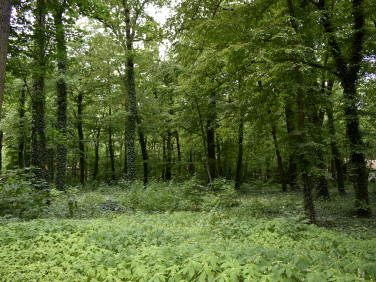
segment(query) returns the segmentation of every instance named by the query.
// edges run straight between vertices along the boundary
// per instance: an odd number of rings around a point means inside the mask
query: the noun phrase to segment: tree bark
[[[10,20],[11,12],[13,1],[11,0],[0,0],[0,121],[2,114],[2,108],[4,92],[4,88],[6,71],[6,62],[8,50],[9,35],[10,29]]]
[[[208,161],[208,166],[210,171],[211,179],[213,180],[218,177],[217,176],[217,171],[215,143],[215,138],[216,116],[216,108],[215,95],[213,94],[212,93],[211,98],[212,100],[209,105],[209,111],[207,119],[206,130],[207,147]]]
[[[130,10],[128,6],[128,2],[124,0],[125,27],[126,31],[126,38],[127,60],[126,68],[127,70],[127,78],[126,85],[128,94],[129,112],[127,124],[126,137],[126,146],[127,168],[127,177],[128,181],[133,182],[136,180],[136,165],[135,142],[135,138],[137,119],[137,103],[135,83],[134,64],[133,44],[134,36],[131,27]]]
[[[98,126],[97,131],[95,143],[95,155],[94,166],[93,179],[97,181],[99,180],[99,148],[100,140],[101,128],[99,127]]]
[[[45,26],[46,22],[45,5],[43,0],[38,0],[34,15],[35,13],[34,34],[35,48],[34,59],[36,68],[33,73],[32,111],[32,126],[31,149],[31,165],[33,166],[35,175],[37,180],[43,184],[40,187],[49,193],[48,180],[49,179],[47,170],[48,164],[47,139],[45,129],[45,67]],[[47,203],[49,203],[49,199],[47,199]]]
[[[297,188],[297,166],[294,155],[293,153],[294,149],[293,135],[295,130],[294,119],[294,113],[290,104],[287,100],[285,106],[285,110],[286,124],[289,141],[288,140],[289,152],[289,157],[288,180],[291,189],[293,189],[293,190]]]
[[[172,134],[170,130],[168,130],[167,137],[167,146],[166,159],[166,163],[165,168],[166,166],[165,177],[168,182],[169,181],[172,179],[172,141]]]
[[[312,193],[312,180],[309,171],[312,167],[310,160],[306,151],[307,140],[306,131],[305,103],[304,99],[305,94],[303,90],[304,85],[304,81],[302,73],[298,62],[296,62],[295,69],[295,73],[297,85],[297,97],[298,121],[299,137],[298,135],[299,144],[301,149],[299,161],[299,168],[302,179],[303,188],[304,206],[305,212],[307,217],[311,223],[316,223],[316,217],[313,200]],[[295,15],[294,8],[292,0],[287,0],[288,12],[289,10],[291,26],[298,35],[298,27],[295,20]]]
[[[235,188],[237,191],[240,187],[242,183],[241,175],[242,171],[243,155],[243,145],[244,125],[244,121],[242,117],[241,117],[239,122],[238,135],[238,150],[237,163],[235,175]]]
[[[109,138],[109,152],[110,158],[111,176],[111,181],[115,182],[116,180],[115,164],[115,160],[113,144],[112,135],[111,114],[112,115],[111,109],[110,107],[109,112],[110,122],[108,130],[110,131],[108,132]]]
[[[178,173],[179,177],[181,176],[182,172],[182,166],[181,162],[182,162],[181,156],[180,141],[179,134],[177,130],[175,133],[177,150],[178,164]]]
[[[77,102],[77,124],[79,148],[79,158],[80,178],[80,184],[84,186],[85,180],[85,148],[84,144],[83,123],[83,92],[79,92]]]
[[[276,153],[277,161],[280,177],[282,187],[282,191],[286,192],[287,191],[287,187],[285,175],[283,165],[282,159],[279,148],[276,133],[276,128],[274,125],[272,128],[272,133],[274,144],[275,149]]]
[[[143,184],[145,187],[148,183],[148,172],[149,174],[148,167],[148,159],[147,144],[147,140],[141,128],[142,127],[138,127],[139,142],[140,144],[142,154],[143,164],[143,176],[144,176],[143,180]]]
[[[371,216],[370,200],[369,199],[367,173],[364,152],[364,143],[361,134],[359,124],[359,118],[357,104],[359,100],[357,90],[358,75],[362,58],[363,43],[365,38],[365,21],[363,7],[362,9],[363,0],[352,0],[352,18],[354,19],[352,44],[348,44],[352,55],[348,58],[344,56],[336,38],[329,13],[326,8],[325,0],[321,0],[315,4],[322,13],[321,20],[325,31],[329,37],[328,41],[335,64],[337,69],[337,73],[342,85],[345,101],[344,105],[345,111],[346,134],[350,144],[350,152],[351,174],[353,175],[355,195],[355,209],[358,216],[363,217],[367,217]]]
[[[59,133],[59,138],[57,146],[56,163],[56,170],[55,185],[58,190],[64,190],[66,182],[67,144],[67,86],[65,80],[66,71],[67,53],[64,30],[63,15],[64,10],[63,6],[59,4],[58,10],[54,16],[56,32],[56,43],[58,59],[58,74],[59,76],[57,82],[57,129]]]
[[[20,118],[19,125],[19,130],[20,130],[19,134],[18,145],[18,168],[22,170],[25,166],[25,158],[24,154],[25,150],[25,111],[26,95],[26,91],[25,87],[21,90],[21,95],[19,109],[19,120]]]
[[[346,192],[344,183],[343,162],[342,156],[338,148],[338,147],[336,139],[336,133],[334,123],[333,110],[333,106],[332,104],[327,107],[328,127],[329,127],[330,139],[330,144],[332,155],[333,161],[334,159],[335,180],[337,187],[338,190],[340,194],[345,194]],[[331,96],[332,92],[333,84],[334,84],[333,80],[328,81],[327,91],[327,95]]]

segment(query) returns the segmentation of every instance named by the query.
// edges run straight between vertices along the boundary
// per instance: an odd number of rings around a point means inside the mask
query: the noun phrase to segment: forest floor
[[[61,197],[38,219],[25,221],[14,218],[0,219],[0,281],[299,281],[376,281],[376,188],[371,184],[370,191],[374,214],[371,218],[360,219],[353,216],[353,191],[343,197],[331,189],[331,202],[315,201],[318,225],[308,225],[303,214],[301,191],[282,192],[274,185],[262,185],[244,186],[242,192],[234,201],[233,194],[224,189],[221,194],[200,198],[204,203],[197,211],[187,210],[187,203],[191,205],[198,199],[196,194],[188,194],[184,200],[179,193],[189,186],[173,184],[162,186],[156,182],[147,189],[136,189],[131,192],[108,186],[97,187],[95,191],[79,192],[72,190],[67,198]]]

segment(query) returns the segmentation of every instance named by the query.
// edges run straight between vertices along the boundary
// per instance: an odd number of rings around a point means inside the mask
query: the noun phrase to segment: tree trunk
[[[224,177],[224,172],[221,159],[221,150],[219,134],[216,134],[216,146],[217,160],[218,174],[220,177]]]
[[[79,158],[80,178],[80,184],[84,186],[85,180],[85,149],[84,144],[83,123],[83,116],[82,118],[83,112],[83,93],[79,92],[78,96],[77,105],[77,124],[79,148]]]
[[[195,167],[193,153],[193,148],[191,143],[189,153],[189,160],[188,171],[191,177],[192,176],[195,174]]]
[[[25,166],[25,159],[24,155],[25,149],[25,111],[26,95],[26,91],[25,87],[24,87],[21,92],[21,96],[19,110],[19,120],[20,118],[19,126],[20,134],[19,132],[18,147],[18,168],[22,170]]]
[[[180,143],[179,134],[177,130],[175,133],[176,139],[177,145],[176,143],[177,148],[178,162],[178,173],[179,177],[181,176],[182,172],[182,168],[181,161],[182,163],[181,154]]]
[[[332,156],[334,163],[334,170],[335,180],[337,187],[338,190],[340,194],[345,194],[346,192],[344,182],[343,164],[343,160],[340,151],[339,151],[336,139],[336,135],[334,123],[333,110],[333,105],[329,105],[327,109],[328,124],[330,136],[330,144]],[[328,82],[328,95],[330,96],[331,95],[334,82],[332,80]]]
[[[67,53],[64,31],[63,14],[64,9],[61,5],[54,16],[56,32],[56,43],[58,58],[58,73],[59,77],[57,81],[57,129],[59,133],[59,138],[57,146],[56,163],[56,170],[55,185],[58,190],[65,190],[66,176],[67,148],[66,141],[67,143],[67,86],[65,80],[66,71]]]
[[[237,191],[240,187],[242,183],[241,175],[242,171],[243,155],[243,142],[244,122],[242,117],[241,117],[239,122],[238,135],[238,150],[237,163],[235,175],[235,188]]]
[[[280,177],[282,187],[282,191],[286,192],[287,190],[286,180],[284,171],[282,159],[279,148],[276,133],[276,128],[274,125],[272,128],[272,133],[274,144],[275,149],[276,153],[277,161]]]
[[[97,181],[99,180],[99,149],[100,139],[101,128],[99,127],[98,126],[97,131],[95,143],[95,155],[94,166],[93,179]]]
[[[163,162],[162,169],[162,180],[165,181],[166,179],[166,147],[165,142],[166,144],[166,140],[167,139],[163,138],[162,145],[162,164]]]
[[[172,140],[172,135],[170,130],[168,130],[167,137],[167,146],[166,163],[166,168],[165,177],[167,181],[170,181],[172,178]]]
[[[126,84],[128,96],[129,109],[129,113],[128,117],[126,135],[126,145],[127,167],[127,177],[128,181],[133,182],[136,180],[136,165],[135,142],[135,138],[137,118],[137,103],[135,83],[134,65],[133,42],[133,38],[134,36],[131,30],[130,12],[127,1],[124,1],[125,24],[126,32],[127,63],[126,67],[127,71],[127,80]]]
[[[210,172],[211,178],[213,180],[218,177],[217,176],[216,158],[215,145],[215,137],[216,117],[216,113],[215,115],[216,107],[215,96],[213,93],[211,96],[212,101],[210,103],[209,111],[207,119],[206,135],[207,143],[208,164]]]
[[[299,139],[298,137],[300,147],[302,150],[299,154],[299,168],[302,178],[303,189],[304,205],[305,212],[307,217],[311,223],[316,223],[316,218],[312,194],[312,180],[310,176],[309,171],[312,167],[310,160],[306,151],[307,139],[306,133],[305,116],[305,105],[304,98],[305,94],[303,90],[304,85],[304,81],[302,73],[300,67],[298,63],[296,63],[295,68],[295,73],[297,85],[297,99],[298,119]],[[287,0],[287,4],[290,16],[291,25],[296,33],[298,34],[298,27],[295,21],[295,14],[292,0]]]
[[[149,174],[148,167],[148,159],[147,144],[147,140],[141,128],[142,127],[138,127],[139,142],[140,144],[142,154],[143,164],[143,176],[144,176],[143,180],[143,184],[145,187],[148,183],[148,172]]]
[[[329,44],[331,51],[344,92],[345,104],[344,102],[346,129],[346,134],[350,144],[350,152],[351,174],[353,175],[355,195],[355,207],[357,215],[361,217],[366,217],[371,216],[371,211],[368,190],[368,183],[366,166],[364,152],[364,145],[359,126],[359,118],[357,104],[359,100],[356,87],[357,87],[358,75],[360,68],[360,64],[363,58],[362,52],[365,35],[365,18],[362,5],[364,0],[352,0],[352,13],[354,21],[352,36],[353,36],[351,44],[347,44],[347,48],[352,52],[350,57],[344,56],[338,42],[335,37],[335,33],[331,21],[330,14],[326,9],[325,0],[315,3],[322,14],[321,20],[325,31],[329,37]]]
[[[0,0],[0,121],[2,114],[2,108],[4,92],[4,88],[6,71],[6,62],[8,49],[8,45],[10,28],[10,20],[12,5],[13,0]]]
[[[47,140],[45,130],[45,98],[46,100],[45,91],[45,46],[45,8],[44,1],[38,0],[35,12],[35,24],[34,33],[35,47],[34,60],[37,67],[33,74],[32,111],[32,126],[31,149],[31,165],[33,166],[35,174],[37,180],[44,183],[40,187],[48,192],[48,170],[47,172],[48,163]],[[49,204],[49,199],[46,200]]]
[[[287,100],[286,102],[285,106],[285,110],[286,124],[289,141],[288,140],[289,152],[289,160],[288,177],[288,182],[290,186],[293,190],[297,188],[297,166],[293,152],[294,152],[294,144],[293,139],[294,139],[293,135],[295,130],[294,119],[294,113],[290,104]]]
[[[110,131],[108,132],[109,138],[109,152],[110,158],[111,176],[111,181],[115,182],[116,180],[115,164],[115,160],[113,144],[112,135],[111,114],[112,115],[111,109],[110,107],[109,112],[110,122],[108,130]]]

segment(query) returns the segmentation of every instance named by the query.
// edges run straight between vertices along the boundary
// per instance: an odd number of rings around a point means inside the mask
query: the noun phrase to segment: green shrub
[[[46,206],[46,203],[50,193],[44,189],[47,185],[47,184],[37,179],[33,173],[28,170],[14,170],[16,171],[11,171],[4,175],[0,185],[0,217],[12,217],[29,219],[38,217],[42,212]]]

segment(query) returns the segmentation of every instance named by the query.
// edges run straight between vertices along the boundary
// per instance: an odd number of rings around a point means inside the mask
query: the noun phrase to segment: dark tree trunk
[[[59,140],[57,145],[56,162],[56,170],[55,185],[58,190],[65,190],[66,176],[67,148],[66,144],[67,140],[67,86],[65,80],[66,71],[67,53],[64,31],[63,14],[64,9],[61,5],[54,16],[56,32],[56,44],[58,56],[58,69],[59,77],[57,81],[57,129],[59,133]]]
[[[176,142],[178,159],[178,175],[181,176],[182,171],[182,167],[181,163],[182,161],[181,157],[180,140],[178,131],[176,131],[175,134],[176,138]]]
[[[191,176],[193,176],[195,172],[195,166],[194,162],[193,149],[191,144],[189,152],[189,160],[188,171]]]
[[[33,166],[36,179],[45,183],[40,187],[48,192],[48,173],[47,169],[48,163],[47,141],[45,129],[45,67],[45,8],[43,0],[38,0],[35,12],[35,24],[34,35],[35,47],[34,60],[37,67],[33,74],[32,113],[32,126],[31,149],[31,165]],[[49,204],[49,199],[47,201]]]
[[[162,164],[163,162],[162,169],[162,180],[165,181],[166,179],[166,147],[165,142],[166,144],[166,140],[167,139],[163,138],[162,145]]]
[[[2,165],[3,167],[2,163],[3,161],[1,160],[3,160],[2,156],[3,146],[3,131],[0,131],[0,176],[2,173]]]
[[[77,122],[79,153],[79,158],[80,178],[80,184],[84,186],[85,180],[85,149],[84,144],[83,123],[83,94],[81,91],[78,95],[77,104]]]
[[[220,177],[224,177],[224,172],[221,159],[221,150],[219,134],[216,134],[216,146],[217,160],[218,174]]]
[[[94,166],[93,179],[97,181],[99,180],[99,174],[98,176],[99,170],[99,151],[100,137],[101,129],[102,128],[98,127],[96,136],[95,145],[95,155]]]
[[[272,128],[272,133],[274,145],[276,153],[278,167],[280,178],[281,183],[282,187],[282,191],[286,192],[287,191],[287,187],[285,175],[283,165],[282,159],[279,148],[276,133],[276,128],[274,125]]]
[[[21,92],[20,104],[19,111],[19,117],[20,121],[19,123],[19,127],[20,133],[19,131],[18,148],[18,168],[22,170],[25,166],[25,155],[24,157],[25,149],[25,112],[26,94],[26,90],[24,87]]]
[[[333,107],[334,106],[330,105],[327,109],[328,124],[330,136],[330,144],[332,156],[334,163],[334,169],[335,183],[336,181],[337,188],[340,194],[345,194],[346,192],[345,188],[344,181],[343,162],[342,157],[337,145],[335,128],[334,123],[333,111]],[[328,85],[328,95],[331,95],[334,82],[329,80]]]
[[[288,144],[289,148],[289,160],[288,177],[288,182],[289,184],[291,189],[296,189],[297,187],[297,166],[293,152],[294,152],[294,142],[293,140],[295,139],[294,134],[295,129],[294,120],[294,113],[290,104],[288,101],[286,101],[285,108],[286,126],[289,140]]]
[[[350,152],[351,174],[353,175],[355,195],[355,207],[357,215],[361,217],[366,217],[371,216],[371,211],[368,190],[368,183],[366,166],[364,152],[364,145],[359,126],[359,118],[357,104],[359,100],[356,87],[357,87],[358,75],[360,68],[360,64],[363,58],[362,50],[365,37],[365,20],[363,8],[363,0],[352,0],[352,13],[354,21],[352,36],[352,42],[345,47],[351,51],[351,57],[344,56],[335,36],[335,31],[332,25],[330,14],[326,9],[325,0],[315,3],[322,14],[321,20],[325,31],[329,37],[329,45],[336,65],[338,77],[339,77],[343,88],[345,101],[344,106],[345,112],[346,134],[350,144]]]
[[[166,164],[166,168],[165,177],[167,181],[171,180],[172,178],[172,140],[172,134],[170,130],[168,130],[167,137],[167,145]]]
[[[12,5],[13,0],[0,0],[0,120],[2,115],[2,108],[4,91],[6,63],[8,47],[9,36],[10,28],[10,20]]]
[[[127,167],[127,155],[126,144],[125,146],[124,157],[123,170],[123,174],[126,179],[127,177],[128,172]],[[124,133],[125,141],[125,145],[126,143],[127,135],[126,131],[127,133],[127,128]]]
[[[125,24],[126,34],[127,59],[127,63],[126,67],[127,71],[127,79],[126,84],[128,96],[129,109],[129,113],[128,117],[126,135],[126,146],[127,168],[127,177],[128,181],[133,182],[136,180],[136,165],[135,142],[135,137],[137,121],[137,103],[135,83],[134,64],[133,44],[134,34],[134,29],[132,32],[131,27],[130,12],[127,1],[124,1]]]
[[[302,149],[299,153],[299,168],[302,179],[303,188],[304,206],[305,212],[307,217],[311,223],[316,223],[316,218],[312,194],[312,180],[309,171],[312,167],[308,154],[306,147],[307,143],[306,129],[305,104],[305,94],[303,90],[304,84],[304,79],[300,67],[298,63],[296,63],[295,68],[295,73],[297,85],[297,98],[298,120],[298,125],[299,133],[298,138],[299,144]],[[296,33],[298,34],[298,27],[295,20],[295,15],[294,8],[292,0],[287,0],[287,4],[290,16],[291,25]]]
[[[243,143],[244,123],[243,118],[240,118],[238,132],[238,148],[237,163],[235,175],[235,188],[237,191],[240,187],[242,183],[241,175],[242,171],[243,155]]]
[[[207,123],[206,134],[207,144],[208,164],[210,172],[211,178],[213,180],[218,177],[217,176],[216,158],[215,145],[215,138],[216,116],[216,112],[215,114],[216,108],[215,96],[216,95],[212,94],[211,97],[212,100],[210,104],[208,117],[207,118]]]
[[[138,127],[138,132],[140,145],[142,154],[143,164],[143,177],[144,175],[143,182],[144,186],[146,186],[148,182],[148,172],[149,174],[148,167],[148,159],[147,144],[147,140],[141,128],[142,127]]]
[[[116,181],[115,162],[114,149],[113,147],[112,132],[111,118],[112,112],[110,107],[109,112],[110,122],[108,130],[109,140],[108,147],[109,145],[110,164],[111,170],[111,181],[115,182]]]

